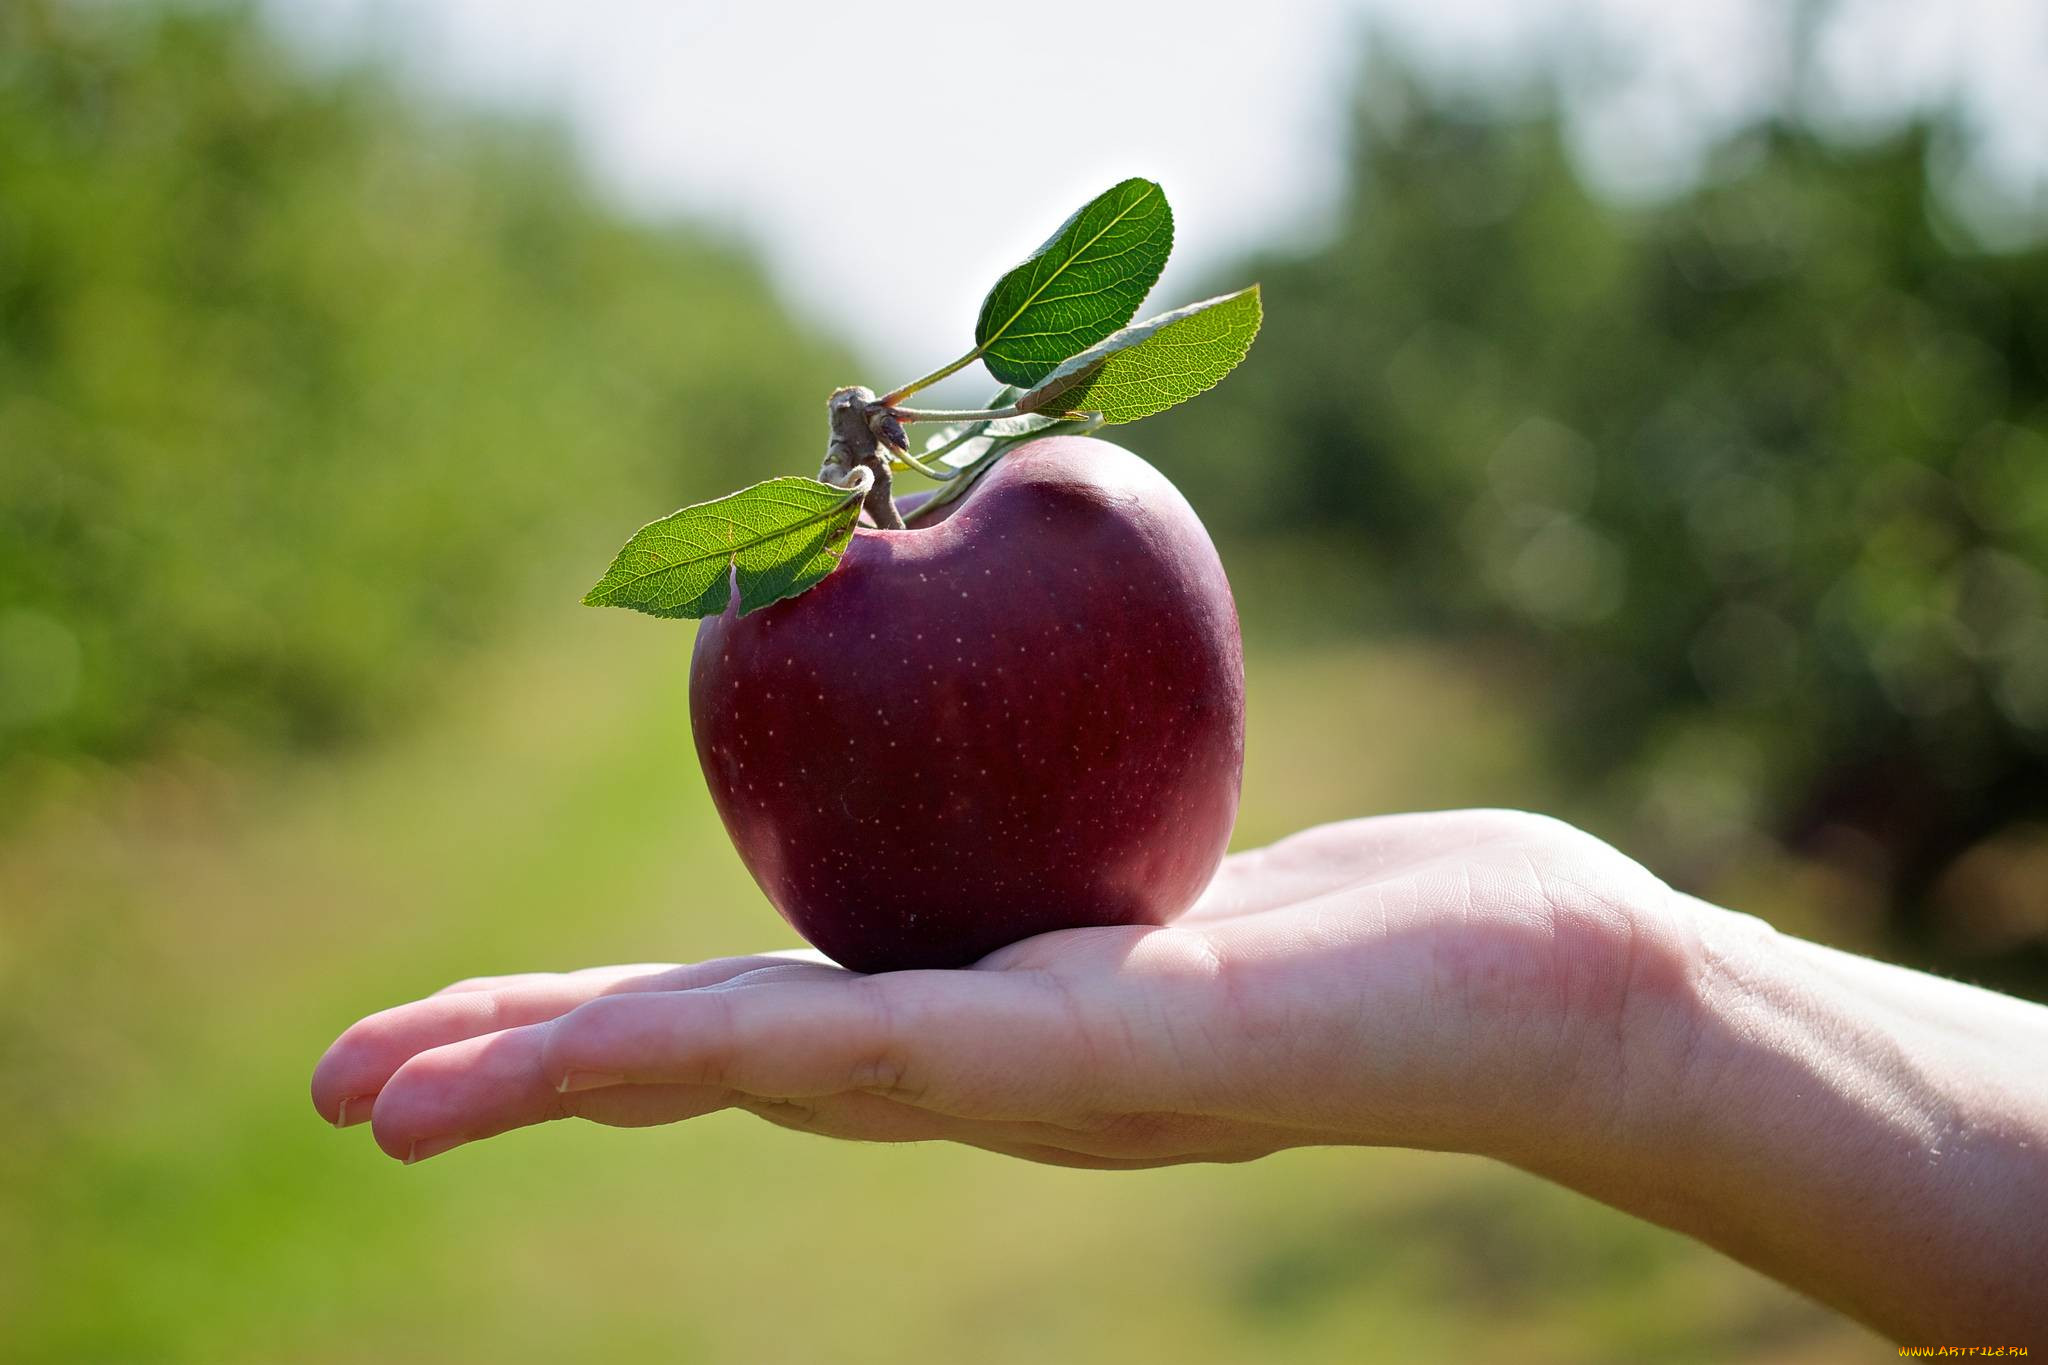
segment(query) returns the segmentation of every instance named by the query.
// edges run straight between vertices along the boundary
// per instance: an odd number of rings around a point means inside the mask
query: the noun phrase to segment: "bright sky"
[[[1784,89],[1791,0],[1174,0],[1041,0],[999,7],[945,0],[874,0],[854,6],[688,0],[269,0],[288,25],[323,45],[373,43],[438,90],[565,114],[601,178],[629,203],[656,212],[682,211],[736,228],[761,244],[785,292],[891,367],[871,380],[884,386],[965,350],[981,293],[1084,198],[1130,173],[1160,179],[1177,211],[1177,251],[1154,308],[1188,302],[1201,273],[1254,243],[1314,236],[1338,183],[1347,84],[1368,26],[1391,35],[1434,65],[1498,84],[1555,55],[1598,75],[1601,94],[1582,109],[1576,143],[1587,168],[1620,194],[1653,193],[1685,178],[1702,143]],[[1819,64],[1837,93],[1831,116],[1874,127],[1958,91],[1979,138],[1959,188],[1990,182],[2048,207],[2048,4],[2038,0],[1843,0],[1818,45]],[[934,392],[960,400],[979,396],[980,379]]]

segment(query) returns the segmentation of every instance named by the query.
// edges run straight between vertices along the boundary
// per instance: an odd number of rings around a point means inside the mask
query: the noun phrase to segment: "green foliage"
[[[1083,411],[1099,413],[1106,424],[1125,423],[1162,412],[1215,386],[1245,358],[1262,322],[1257,284],[1237,292],[1192,304],[1127,328],[1061,364],[1017,404],[1024,412]]]
[[[869,481],[846,489],[805,477],[771,479],[722,498],[685,508],[644,527],[627,542],[601,580],[583,599],[585,604],[627,607],[660,617],[699,618],[723,613],[730,601],[733,581],[738,581],[742,614],[801,592],[823,579],[836,565],[851,538]]]
[[[594,196],[555,137],[534,128],[433,110],[362,70],[311,75],[238,9],[83,5],[17,0],[0,9],[0,751],[114,756],[221,732],[249,743],[319,744],[362,732],[411,706],[451,647],[493,633],[569,562],[611,549],[597,530],[715,478],[737,485],[815,457],[818,395],[844,377],[842,360],[787,320],[746,258],[692,230],[632,225]]]
[[[1133,178],[1116,185],[1081,208],[1029,257],[1002,277],[983,300],[974,335],[985,366],[1000,382],[1021,387],[1036,384],[1067,358],[1095,344],[1129,322],[1160,275],[1173,244],[1173,218],[1162,189],[1152,181]]]
[[[1087,203],[1027,261],[1006,274],[988,295],[977,329],[977,350],[880,400],[865,390],[849,389],[832,400],[857,402],[855,432],[865,421],[869,449],[853,453],[835,436],[829,457],[835,468],[868,467],[871,480],[901,465],[941,484],[903,521],[906,526],[963,495],[1008,450],[1032,434],[1089,430],[1158,413],[1212,387],[1244,358],[1260,322],[1257,285],[1119,330],[1154,283],[1171,248],[1171,215],[1162,190],[1150,181],[1129,179]],[[699,617],[721,611],[729,600],[721,570],[738,567],[744,612],[803,591],[830,573],[851,536],[859,505],[823,482],[779,480],[773,486],[797,501],[779,505],[756,490],[692,508],[643,528],[623,550],[585,604],[633,606],[657,615]],[[966,366],[979,355],[1009,381],[995,403],[1023,410],[1010,415],[928,412],[894,406],[904,397]],[[904,423],[953,419],[926,448],[936,465],[909,453]],[[1036,375],[1040,386],[1016,398],[1020,375]]]
[[[1601,200],[1579,180],[1554,111],[1508,112],[1437,97],[1383,66],[1370,72],[1347,201],[1328,244],[1302,255],[1254,261],[1273,306],[1261,360],[1197,417],[1167,416],[1147,437],[1218,532],[1239,547],[1320,548],[1331,581],[1375,584],[1369,615],[1324,624],[1489,632],[1532,661],[1524,682],[1551,705],[1554,755],[1605,786],[1624,833],[1683,877],[1764,829],[1795,837],[1837,828],[1883,854],[1893,890],[1912,908],[1959,847],[2048,801],[2048,251],[1977,253],[1948,216],[1929,169],[1938,127],[1846,148],[1782,122],[1749,130],[1724,148],[1704,185],[1672,202],[1633,211]],[[1247,600],[1252,628],[1286,605]]]

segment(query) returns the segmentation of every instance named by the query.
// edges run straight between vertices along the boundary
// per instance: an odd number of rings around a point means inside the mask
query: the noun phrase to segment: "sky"
[[[982,292],[1088,196],[1132,173],[1162,181],[1176,212],[1176,257],[1152,303],[1159,310],[1189,301],[1222,263],[1255,245],[1313,241],[1339,191],[1348,93],[1368,31],[1460,80],[1510,87],[1544,62],[1563,62],[1587,76],[1573,119],[1575,152],[1591,176],[1619,196],[1651,197],[1685,183],[1714,137],[1784,99],[1790,67],[1789,0],[1268,0],[1254,5],[1197,1],[1035,0],[1029,6],[982,6],[951,0],[881,0],[850,6],[674,0],[268,0],[285,28],[319,50],[377,49],[429,87],[461,99],[562,114],[603,186],[637,211],[700,217],[756,241],[785,296],[891,368],[871,381],[882,388],[964,352]],[[1960,198],[2048,205],[2048,4],[2038,0],[1841,0],[1812,49],[1830,99],[1817,114],[1853,133],[1878,132],[1905,113],[1956,94],[1975,134],[1972,153],[1953,170]],[[970,402],[988,383],[962,376],[933,395]]]

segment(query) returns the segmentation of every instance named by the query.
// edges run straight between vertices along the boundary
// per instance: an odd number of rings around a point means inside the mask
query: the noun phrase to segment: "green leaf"
[[[1173,218],[1162,189],[1152,181],[1133,178],[1116,185],[1077,211],[1038,250],[1002,277],[984,299],[976,325],[976,342],[986,367],[1001,382],[1022,387],[1038,383],[1064,359],[1095,344],[1129,322],[1160,275],[1172,245]]]
[[[742,615],[807,589],[831,573],[851,538],[868,481],[844,488],[805,477],[775,478],[712,501],[687,507],[639,529],[621,550],[601,580],[582,600],[586,605],[627,607],[661,617],[700,618],[721,613],[728,604],[736,567]]]
[[[1024,413],[1086,411],[1099,413],[1106,424],[1129,422],[1165,410],[1214,386],[1244,358],[1260,327],[1262,315],[1258,285],[1193,304],[1127,328],[1062,363],[1016,404]]]

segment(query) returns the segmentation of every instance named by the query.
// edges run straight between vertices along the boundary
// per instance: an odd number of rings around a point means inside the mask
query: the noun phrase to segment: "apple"
[[[961,966],[1028,935],[1081,926],[1164,924],[1189,906],[1215,873],[1236,816],[1243,755],[1243,668],[1238,618],[1221,562],[1195,512],[1169,481],[1137,456],[1099,439],[1058,435],[1016,447],[930,524],[902,530],[857,529],[839,565],[813,589],[742,616],[734,603],[698,627],[689,699],[696,745],[714,802],[743,861],[775,907],[803,937],[843,966],[862,971]]]

